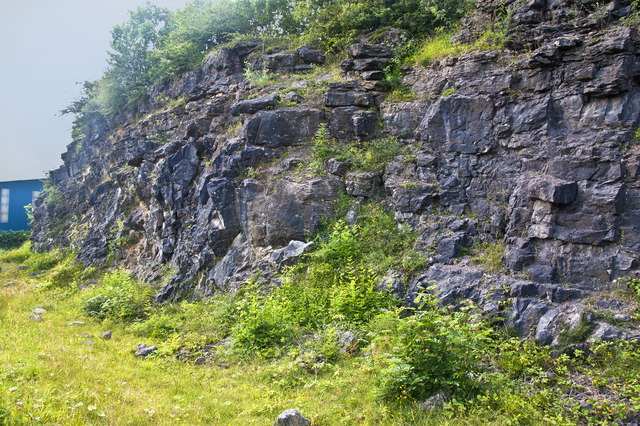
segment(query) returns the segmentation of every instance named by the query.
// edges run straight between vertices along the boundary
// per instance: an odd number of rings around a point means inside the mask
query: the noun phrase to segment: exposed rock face
[[[256,273],[268,280],[307,249],[303,241],[333,214],[332,201],[342,192],[364,199],[382,195],[399,222],[413,227],[420,234],[416,248],[430,256],[430,266],[418,277],[397,277],[392,270],[383,282],[410,305],[419,289],[435,284],[442,303],[456,305],[469,298],[523,334],[531,334],[545,344],[554,342],[562,322],[576,326],[586,305],[581,300],[612,288],[616,279],[640,274],[640,145],[635,138],[640,112],[640,37],[636,28],[617,24],[620,18],[630,14],[630,1],[540,1],[481,1],[456,38],[471,41],[498,17],[497,6],[503,3],[512,14],[505,50],[480,51],[438,61],[429,67],[412,67],[402,83],[418,96],[413,101],[385,103],[379,76],[393,55],[389,46],[358,43],[347,50],[350,58],[341,64],[346,81],[327,83],[323,98],[287,95],[296,105],[282,104],[277,88],[259,89],[243,76],[244,63],[262,47],[250,42],[209,56],[202,68],[189,72],[167,86],[150,89],[150,101],[139,108],[142,118],[136,122],[95,120],[78,150],[75,141],[63,156],[64,166],[49,175],[66,203],[44,203],[36,207],[33,241],[39,250],[59,245],[73,247],[85,263],[112,260],[135,271],[140,278],[164,284],[156,299],[209,296],[218,291],[234,291]],[[301,173],[309,156],[309,143],[323,122],[336,139],[365,141],[377,132],[394,137],[412,149],[412,158],[398,158],[381,173],[350,171],[347,164],[330,160],[324,177]],[[308,45],[294,52],[270,51],[251,62],[273,72],[294,73],[325,60],[322,52]],[[504,271],[491,272],[472,262],[464,252],[478,242],[503,247]],[[593,326],[599,337],[623,336],[625,331],[598,323]],[[161,94],[186,101],[169,110],[161,103]],[[291,87],[308,87],[297,79]],[[174,274],[167,276],[165,265],[171,265]]]

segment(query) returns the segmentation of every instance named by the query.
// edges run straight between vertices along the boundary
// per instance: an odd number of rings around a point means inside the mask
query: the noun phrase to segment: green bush
[[[237,302],[237,321],[232,329],[232,336],[234,340],[234,348],[243,355],[255,355],[267,358],[279,356],[283,353],[284,346],[293,343],[300,334],[295,322],[289,317],[286,307],[280,302],[291,302],[282,299],[277,290],[267,295],[262,295],[257,286],[247,289],[244,295]]]
[[[388,329],[381,332],[381,336],[391,336],[391,351],[385,355],[388,365],[380,371],[377,385],[377,392],[381,399],[390,401],[406,398],[422,400],[443,391],[449,396],[468,397],[479,387],[479,363],[482,359],[489,336],[488,328],[478,321],[474,321],[469,311],[451,313],[436,307],[436,302],[431,296],[423,295],[421,307],[412,315],[403,318],[396,312],[390,313]]]
[[[102,284],[91,289],[82,299],[81,309],[86,316],[102,319],[109,319],[126,321],[130,321],[141,318],[146,314],[151,301],[152,292],[150,288],[132,278],[126,271],[119,269],[106,274]]]
[[[18,248],[28,240],[30,236],[30,231],[27,230],[23,231],[0,231],[0,250],[9,250]]]

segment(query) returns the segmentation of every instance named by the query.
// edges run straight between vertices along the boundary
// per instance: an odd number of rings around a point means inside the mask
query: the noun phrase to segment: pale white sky
[[[144,4],[144,0],[0,0],[0,181],[23,179],[44,178],[47,171],[57,168],[62,164],[60,156],[71,141],[71,116],[60,117],[59,111],[80,95],[80,86],[75,83],[97,79],[104,73],[112,26],[127,21],[128,11]],[[173,11],[184,6],[190,0],[156,0],[150,2]]]

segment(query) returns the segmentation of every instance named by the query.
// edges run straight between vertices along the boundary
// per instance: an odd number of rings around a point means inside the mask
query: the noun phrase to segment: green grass
[[[443,59],[447,57],[456,57],[470,52],[495,49],[503,49],[505,33],[500,31],[486,30],[481,35],[478,40],[472,43],[452,43],[451,40],[453,33],[447,33],[438,35],[430,39],[425,40],[412,56],[406,59],[406,64],[418,64],[424,66],[430,66],[437,60]]]
[[[86,271],[64,259],[51,269],[33,278],[14,261],[0,261],[0,424],[271,424],[284,409],[296,408],[315,424],[447,425],[506,424],[567,424],[606,423],[640,412],[640,348],[637,342],[595,343],[589,353],[557,354],[530,341],[510,338],[497,329],[476,320],[478,311],[471,305],[460,313],[437,307],[427,298],[422,312],[411,316],[394,308],[384,294],[373,294],[371,278],[390,267],[401,269],[415,236],[389,225],[396,223],[378,206],[361,206],[359,224],[352,229],[337,221],[316,237],[317,249],[284,275],[285,285],[266,293],[259,277],[234,299],[221,295],[206,301],[159,305],[147,304],[143,291],[143,312],[135,310],[136,316],[122,315],[123,310],[103,310],[100,318],[83,309],[87,300],[101,294],[114,298],[109,306],[129,307],[128,295],[138,295],[142,287],[123,271],[104,272]],[[441,389],[450,397],[441,410],[422,412],[414,398],[424,399]],[[339,350],[337,337],[346,330],[354,332],[357,341],[344,354]],[[158,346],[158,352],[145,360],[133,357],[137,343]],[[200,366],[193,363],[206,344],[223,345]],[[69,285],[37,286],[55,276],[60,281],[69,276]],[[35,307],[45,308],[43,323],[28,318]],[[102,340],[99,335],[108,328],[114,332],[112,340]],[[79,288],[90,276],[93,286]],[[192,353],[180,360],[175,356],[185,351]],[[629,280],[634,298],[637,282]],[[350,208],[343,199],[338,211]],[[69,326],[73,320],[85,323]]]

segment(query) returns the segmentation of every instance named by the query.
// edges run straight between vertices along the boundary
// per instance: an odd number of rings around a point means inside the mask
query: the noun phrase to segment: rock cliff
[[[276,280],[278,271],[310,247],[303,242],[334,214],[333,201],[343,193],[360,200],[379,199],[395,213],[397,221],[415,229],[419,236],[416,248],[428,255],[430,264],[416,277],[386,277],[409,305],[418,289],[435,283],[442,303],[454,305],[469,298],[525,335],[530,333],[549,345],[564,325],[578,326],[589,303],[623,316],[622,303],[608,294],[625,278],[640,275],[640,145],[636,133],[640,120],[640,38],[636,27],[623,23],[631,11],[631,1],[551,0],[499,1],[479,1],[475,13],[466,18],[455,40],[471,43],[500,18],[509,25],[503,49],[478,51],[407,69],[401,84],[414,95],[410,101],[388,102],[379,82],[393,55],[393,45],[359,43],[351,47],[339,73],[313,73],[326,60],[323,52],[309,45],[292,52],[247,42],[217,51],[200,67],[167,84],[149,89],[149,101],[139,106],[138,116],[94,119],[89,134],[70,145],[61,168],[49,174],[56,195],[37,204],[32,237],[37,248],[72,247],[86,264],[112,261],[133,270],[141,279],[158,284],[158,301],[184,297],[206,297],[220,291],[234,291],[258,271],[265,280]],[[313,140],[319,129],[342,141],[366,141],[394,136],[405,149],[381,171],[359,171],[338,160],[328,161],[324,171],[310,172]],[[473,261],[472,246],[501,249],[504,269],[491,270]],[[633,327],[592,319],[594,337],[613,338],[633,334]],[[247,77],[246,66],[278,75],[267,87]]]

